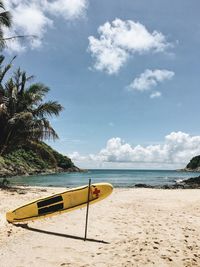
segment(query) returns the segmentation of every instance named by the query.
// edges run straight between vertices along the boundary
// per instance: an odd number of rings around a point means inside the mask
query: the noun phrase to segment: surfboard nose
[[[111,190],[113,190],[113,185],[109,183],[106,184],[110,187]]]
[[[111,194],[113,190],[113,186],[109,183],[104,183],[102,186],[103,191],[102,192],[104,196],[105,197]]]
[[[109,190],[113,190],[113,185],[109,183],[104,183],[105,186],[109,188]]]
[[[104,184],[106,185],[107,189],[108,192],[109,190],[110,194],[113,190],[113,185],[109,183]]]

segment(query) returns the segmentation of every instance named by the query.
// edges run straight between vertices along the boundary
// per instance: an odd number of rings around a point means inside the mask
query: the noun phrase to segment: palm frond
[[[43,97],[49,92],[49,88],[43,84],[41,83],[36,83],[32,84],[27,90],[27,93],[38,95],[38,96]]]
[[[5,27],[9,27],[7,28],[11,27],[12,19],[11,15],[9,11],[3,11],[5,12],[1,12],[0,15],[0,24]]]
[[[39,105],[43,100],[44,96],[46,95],[49,90],[50,89],[46,86],[40,83],[36,83],[36,84],[31,85],[25,92],[24,98],[25,96],[28,100],[29,98],[29,103],[31,103],[35,106]]]
[[[3,62],[5,58],[3,55],[0,55],[0,67]]]
[[[0,8],[5,10],[5,7],[2,0],[0,0]]]
[[[22,69],[18,68],[15,72],[14,75],[14,79],[13,77],[16,86],[19,93],[22,94],[24,92],[25,84],[34,78],[34,76],[33,75],[29,76],[26,75],[26,72],[20,70]]]
[[[31,131],[36,140],[38,139],[41,140],[50,139],[52,138],[53,140],[58,139],[58,136],[56,132],[53,128],[50,123],[47,119],[44,118],[42,119],[35,120],[33,124],[32,123],[32,127]]]
[[[48,102],[41,104],[33,111],[33,114],[34,116],[42,118],[46,116],[58,116],[59,114],[63,109],[63,108],[58,102],[54,101],[48,101]]]
[[[12,67],[12,62],[15,60],[16,56],[14,56],[9,63],[10,64],[8,64],[1,70],[0,71],[0,83],[1,83],[9,69]],[[3,62],[4,58],[5,57],[1,58],[1,60],[0,64]]]

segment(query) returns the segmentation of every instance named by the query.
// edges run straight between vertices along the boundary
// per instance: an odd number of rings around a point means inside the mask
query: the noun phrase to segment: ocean
[[[157,185],[172,184],[176,181],[178,181],[193,177],[199,176],[199,173],[187,172],[180,172],[173,170],[110,170],[95,169],[97,170],[88,170],[88,172],[80,173],[60,173],[56,174],[42,175],[23,177],[24,176],[14,177],[9,179],[12,184],[19,185],[42,186],[67,187],[76,187],[82,185],[88,184],[88,179],[91,178],[93,183],[103,182],[107,182],[111,183],[115,187],[132,187],[136,184],[140,183],[152,185]]]

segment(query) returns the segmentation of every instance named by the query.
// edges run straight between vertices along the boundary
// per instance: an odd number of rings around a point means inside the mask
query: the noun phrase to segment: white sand
[[[89,223],[88,228],[88,236],[91,240],[85,242],[81,239],[84,235],[85,209],[75,211],[61,215],[28,223],[29,229],[14,226],[5,222],[5,212],[10,209],[14,208],[30,200],[57,192],[62,191],[64,188],[48,188],[46,193],[43,188],[29,188],[26,194],[21,194],[3,191],[0,191],[0,230],[0,266],[5,267],[72,266],[77,267],[82,266],[93,266],[97,267],[110,266],[156,266],[160,267],[169,266],[200,266],[200,190],[169,190],[147,189],[115,189],[112,195],[106,199],[90,207]]]

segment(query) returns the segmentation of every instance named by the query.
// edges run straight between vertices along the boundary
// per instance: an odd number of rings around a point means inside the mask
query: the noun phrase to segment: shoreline
[[[124,184],[118,183],[111,179],[111,180],[108,179],[105,181],[113,183],[114,188],[140,188],[163,189],[200,189],[200,176],[196,176],[193,174],[196,177],[191,177],[188,175],[176,176],[177,174],[170,176],[172,174],[166,174],[168,176],[168,182],[163,175],[163,180],[159,179],[157,182],[156,179],[150,178],[153,180],[144,179],[141,175],[141,181],[137,178],[134,184],[134,174],[132,179],[129,183],[125,182]],[[92,174],[83,174],[86,173],[90,173],[90,170],[80,169],[76,168],[76,172],[74,172],[74,169],[63,170],[58,170],[56,171],[51,169],[50,171],[46,172],[35,173],[30,175],[23,175],[8,177],[0,177],[0,188],[4,188],[17,185],[17,179],[13,181],[11,180],[19,177],[20,181],[19,185],[29,186],[34,186],[34,182],[31,182],[31,177],[40,177],[38,181],[38,186],[46,186],[53,187],[51,186],[61,187],[66,185],[66,182],[62,182],[56,183],[56,178],[59,173],[69,173],[84,173],[79,175],[79,180],[75,179],[74,186],[72,182],[68,185],[75,187],[83,185],[82,179],[80,179],[83,175],[84,185],[88,183],[87,177]],[[55,184],[53,181],[51,185],[51,178],[47,178],[47,183],[43,182],[43,176],[47,176],[50,175],[55,175]],[[94,177],[93,183],[98,182]],[[24,182],[23,178],[27,178]],[[155,173],[155,178],[157,178],[156,175]]]
[[[176,182],[168,184],[162,184],[152,185],[144,183],[137,183],[131,186],[114,186],[114,188],[129,189],[140,188],[159,189],[166,190],[185,189],[183,190],[190,189],[200,189],[200,176],[196,177],[194,177],[179,181],[180,182]],[[11,184],[10,186],[10,181],[7,179],[11,179],[15,177],[9,177],[5,178],[0,178],[0,182],[2,180],[2,182],[0,184],[0,189],[11,189],[11,191],[13,187],[21,187],[19,186],[28,187],[35,187],[32,185],[25,184],[19,185],[15,184],[17,185]],[[52,188],[50,187],[61,188],[64,186],[60,186],[50,185],[48,186],[41,186],[43,187]],[[58,174],[56,173],[44,173],[39,175],[43,175],[46,176],[44,175]],[[31,177],[31,175],[29,176],[21,176],[24,177]],[[42,187],[40,186],[36,186],[37,188]],[[17,177],[19,176],[14,176]],[[68,188],[70,187],[65,187]]]
[[[44,171],[39,171],[31,172],[23,174],[18,173],[20,174],[9,175],[5,174],[7,175],[0,174],[0,179],[10,179],[20,177],[25,177],[38,176],[49,175],[63,173],[81,173],[88,172],[88,170],[86,169],[81,169],[77,167],[73,167],[75,168],[70,168],[65,170],[60,168],[54,169],[48,169]]]

